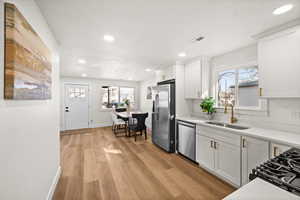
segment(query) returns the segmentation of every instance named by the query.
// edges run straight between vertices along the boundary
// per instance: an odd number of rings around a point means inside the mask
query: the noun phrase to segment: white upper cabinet
[[[260,80],[261,96],[267,98],[300,98],[300,80],[299,76],[300,72],[300,29],[298,28],[296,28],[282,32],[260,39],[258,46],[258,54],[259,72]]]
[[[203,98],[208,95],[209,87],[209,59],[207,58],[201,58],[201,59],[187,63],[185,66],[185,71],[184,69],[185,74],[185,78],[184,82],[185,88],[185,98],[188,99],[199,99]]]
[[[194,61],[185,65],[185,98],[192,99],[197,99],[201,98],[201,85],[202,87],[201,78],[201,61]]]

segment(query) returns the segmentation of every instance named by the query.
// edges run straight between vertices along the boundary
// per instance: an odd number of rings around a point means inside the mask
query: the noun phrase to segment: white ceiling
[[[137,81],[147,79],[155,72],[145,72],[146,68],[156,69],[173,65],[178,59],[177,54],[183,51],[187,53],[186,59],[201,55],[216,55],[247,45],[254,42],[251,36],[296,18],[300,17],[300,0],[150,0],[146,1],[140,0],[36,0],[61,46],[61,74],[65,76],[80,76],[85,72],[89,77],[111,79],[132,79]],[[276,8],[287,3],[291,3],[295,6],[293,10],[283,15],[277,16],[272,15],[272,11]],[[103,35],[110,34],[115,37],[115,43],[107,43],[103,41]],[[196,43],[192,40],[200,36],[206,37],[203,41]],[[85,59],[87,64],[78,64],[77,59]]]

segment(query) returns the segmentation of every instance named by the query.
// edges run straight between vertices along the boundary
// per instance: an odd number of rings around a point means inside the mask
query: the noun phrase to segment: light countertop
[[[181,116],[177,117],[177,120],[180,120],[189,122],[194,123],[198,125],[210,127],[229,131],[236,134],[253,137],[278,143],[283,144],[289,146],[300,148],[300,134],[292,133],[290,132],[280,131],[269,129],[265,129],[253,127],[251,127],[248,129],[243,130],[239,130],[218,126],[205,123],[207,120],[195,117],[184,116],[180,117]]]
[[[284,190],[279,187],[278,187],[259,178],[257,178],[245,185],[240,188],[223,199],[224,200],[300,200],[300,197],[290,192]]]

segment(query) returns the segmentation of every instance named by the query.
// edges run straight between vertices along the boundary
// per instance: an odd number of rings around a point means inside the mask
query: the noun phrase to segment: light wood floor
[[[145,141],[143,137],[138,138],[138,142],[134,142],[134,138],[115,137],[110,128],[98,128],[69,132],[61,137],[61,163],[63,171],[54,195],[54,200],[86,200],[111,199],[115,200],[122,199],[130,200],[141,199],[154,200],[163,199],[189,200],[196,199],[208,200],[221,199],[235,190],[232,187],[208,173],[194,164],[175,154],[170,154],[163,151],[152,144],[150,140]]]

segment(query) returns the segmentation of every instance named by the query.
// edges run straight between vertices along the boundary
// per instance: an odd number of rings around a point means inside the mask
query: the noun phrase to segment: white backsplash
[[[284,131],[293,132],[300,134],[300,99],[270,99],[268,105],[267,111],[259,112],[261,111],[236,111],[236,116],[238,119],[238,124],[242,124],[250,126],[268,129],[272,129]],[[226,114],[224,114],[222,109],[219,109],[216,114],[214,119],[220,121],[229,122],[230,115],[230,111]],[[201,109],[199,105],[201,101],[193,101],[193,110],[192,115],[199,117],[205,117],[205,113],[202,113]]]

